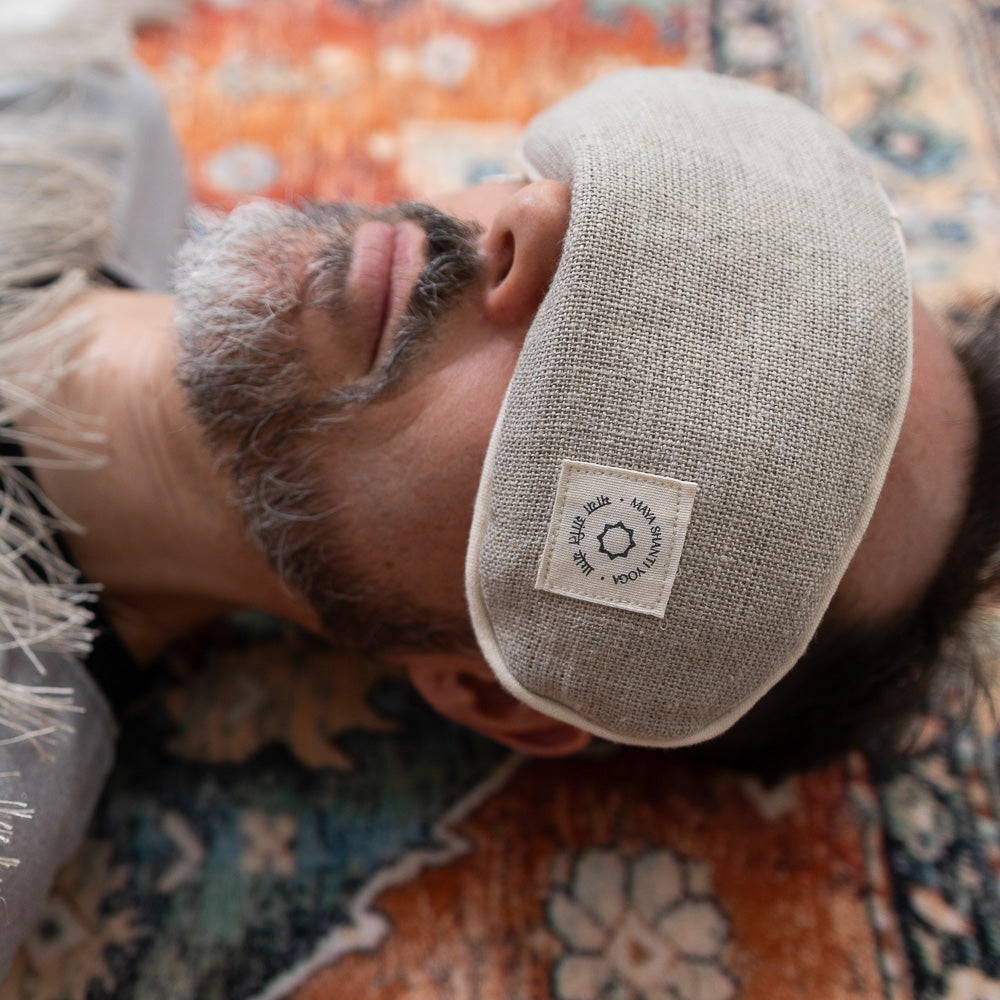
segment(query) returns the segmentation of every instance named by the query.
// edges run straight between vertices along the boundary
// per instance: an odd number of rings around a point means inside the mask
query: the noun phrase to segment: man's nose
[[[559,262],[570,213],[570,191],[566,185],[552,180],[544,180],[523,186],[507,200],[497,214],[482,243],[487,262],[487,286],[484,305],[488,317],[499,326],[529,325],[548,289]]]

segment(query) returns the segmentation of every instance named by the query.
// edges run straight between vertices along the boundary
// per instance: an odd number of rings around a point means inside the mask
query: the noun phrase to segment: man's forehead
[[[912,386],[900,436],[874,515],[830,608],[837,621],[883,623],[916,606],[943,560],[957,530],[968,500],[972,469],[978,441],[978,418],[969,380],[942,330],[919,301],[914,308],[914,356]]]

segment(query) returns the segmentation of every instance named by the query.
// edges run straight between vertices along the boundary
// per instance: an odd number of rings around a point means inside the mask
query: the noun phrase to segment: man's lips
[[[420,226],[410,220],[395,225],[378,221],[363,224],[355,235],[348,283],[358,330],[359,350],[363,352],[367,372],[374,371],[391,349],[393,334],[404,312],[415,281],[423,264],[425,235]]]

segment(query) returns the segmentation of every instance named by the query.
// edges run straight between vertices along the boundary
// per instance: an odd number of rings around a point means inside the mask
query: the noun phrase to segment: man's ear
[[[535,756],[563,756],[577,751],[590,744],[590,735],[571,725],[549,718],[510,695],[496,680],[484,660],[476,655],[452,653],[408,653],[401,659],[408,669],[411,681],[427,702],[441,714],[516,750]]]

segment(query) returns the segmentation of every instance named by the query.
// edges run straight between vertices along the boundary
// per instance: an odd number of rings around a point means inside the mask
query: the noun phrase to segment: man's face
[[[549,182],[485,184],[439,202],[437,208],[466,227],[422,210],[327,210],[306,217],[253,208],[185,252],[178,278],[179,327],[184,355],[180,369],[203,427],[222,454],[235,451],[234,480],[250,525],[278,572],[306,595],[328,629],[340,639],[449,643],[466,640],[463,564],[474,500],[488,442],[525,336],[558,264],[569,213],[569,189]]]
[[[179,371],[203,430],[218,456],[228,457],[235,493],[250,528],[281,578],[306,597],[328,633],[340,642],[459,651],[409,655],[410,676],[440,712],[521,750],[533,753],[564,753],[584,745],[585,734],[539,715],[500,690],[474,648],[465,610],[463,567],[474,499],[488,443],[522,344],[559,261],[570,212],[567,188],[548,183],[484,185],[438,203],[447,216],[471,221],[470,229],[425,212],[325,210],[313,217],[255,218],[253,212],[223,241],[212,238],[185,253],[178,281],[178,329],[183,347]],[[963,508],[976,424],[967,382],[927,314],[917,312],[913,384],[904,427],[878,507],[830,611],[840,624],[890,619],[917,600],[941,561]]]
[[[417,297],[417,317],[403,315],[428,253],[425,228],[438,225],[432,217],[342,209],[321,219],[251,224],[224,252],[190,253],[179,277],[180,329],[185,348],[182,377],[195,382],[196,412],[220,454],[239,448],[234,477],[250,527],[281,576],[306,596],[329,631],[341,640],[366,643],[471,644],[465,613],[463,567],[472,507],[488,441],[527,330],[558,264],[569,213],[569,190],[555,182],[483,184],[437,204],[449,216],[470,221],[478,232],[452,227],[430,241],[444,248],[437,276]],[[918,313],[913,390],[902,435],[878,509],[833,606],[839,618],[889,617],[914,602],[935,570],[963,507],[974,421],[967,387],[946,344],[924,313]]]

